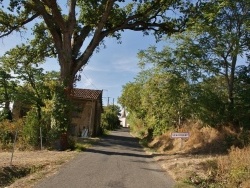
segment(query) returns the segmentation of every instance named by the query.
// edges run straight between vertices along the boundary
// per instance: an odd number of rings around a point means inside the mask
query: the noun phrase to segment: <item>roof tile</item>
[[[84,89],[74,88],[71,92],[71,96],[75,97],[73,98],[86,99],[93,99],[95,100],[99,98],[99,96],[103,95],[102,94],[102,90],[96,90]]]

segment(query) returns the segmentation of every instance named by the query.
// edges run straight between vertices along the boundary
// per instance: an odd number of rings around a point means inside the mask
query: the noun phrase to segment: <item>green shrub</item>
[[[26,117],[25,118],[25,125],[23,129],[23,136],[26,141],[32,146],[35,147],[39,146],[40,142],[40,126],[41,126],[36,114],[35,110],[32,110],[28,112]]]
[[[116,129],[120,126],[120,122],[118,116],[119,112],[119,108],[116,106],[106,106],[108,107],[104,107],[104,113],[102,113],[101,120],[101,126],[103,130],[112,130]]]

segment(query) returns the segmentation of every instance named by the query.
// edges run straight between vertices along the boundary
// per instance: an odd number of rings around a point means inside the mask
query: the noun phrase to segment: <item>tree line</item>
[[[190,27],[184,32],[173,35],[166,39],[166,44],[161,50],[153,46],[138,53],[140,72],[133,81],[123,86],[123,91],[119,100],[120,104],[126,107],[130,114],[130,118],[134,125],[138,126],[140,131],[143,133],[147,131],[153,135],[159,135],[170,129],[178,129],[187,121],[192,120],[199,121],[205,126],[211,126],[217,128],[223,125],[232,126],[237,130],[243,129],[250,130],[250,58],[249,54],[250,46],[250,34],[249,30],[250,24],[250,2],[245,0],[233,1],[229,0],[223,1],[214,1],[201,5],[194,20],[190,17],[189,23]]]
[[[0,0],[0,38],[6,38],[14,32],[20,32],[24,42],[9,50],[1,58],[1,103],[4,109],[3,116],[11,121],[10,102],[14,100],[20,100],[33,106],[33,111],[28,113],[32,117],[27,119],[36,127],[43,126],[48,117],[49,126],[54,125],[56,133],[61,133],[69,130],[70,122],[70,108],[69,94],[75,83],[80,80],[80,73],[93,55],[105,46],[104,40],[109,37],[114,38],[121,42],[121,33],[127,30],[142,32],[146,35],[154,35],[157,41],[161,40],[166,36],[176,35],[175,48],[166,47],[160,53],[152,47],[140,55],[143,64],[152,70],[143,70],[135,81],[124,88],[135,94],[120,98],[121,104],[125,105],[135,117],[144,123],[143,125],[157,132],[161,133],[166,127],[165,121],[170,126],[174,122],[179,122],[192,117],[204,118],[208,122],[213,120],[216,125],[219,120],[231,122],[241,127],[247,119],[248,110],[247,101],[249,66],[235,66],[240,55],[246,56],[249,49],[249,2],[245,0],[234,1],[230,0],[197,1],[179,0],[170,1],[166,0],[134,0],[130,1],[114,0],[102,0],[94,1],[70,0],[66,2],[53,0],[14,0],[4,1]],[[59,73],[45,73],[39,66],[48,58],[56,58],[60,68]],[[214,118],[207,117],[208,111],[212,112]],[[24,35],[25,29],[31,32],[29,36]],[[134,99],[133,104],[129,105],[129,98]],[[190,113],[197,105],[196,112]],[[211,86],[219,83],[216,89]],[[52,131],[51,135],[59,136]],[[198,110],[199,105],[205,106]],[[50,115],[42,115],[47,112]],[[155,106],[161,107],[156,110]],[[208,99],[214,102],[209,103]],[[165,58],[161,59],[157,56]],[[217,109],[213,104],[217,105]]]
[[[71,108],[69,95],[75,83],[81,79],[80,73],[93,54],[105,46],[104,40],[107,38],[114,38],[121,42],[121,33],[127,30],[142,32],[146,35],[153,34],[158,40],[165,35],[183,31],[186,26],[187,19],[194,8],[200,6],[200,3],[194,4],[187,1],[177,0],[173,1],[151,0],[140,1],[136,0],[129,1],[115,0],[99,0],[95,1],[91,0],[84,1],[80,0],[59,1],[53,0],[30,0],[26,1],[20,0],[14,0],[4,1],[0,0],[0,38],[5,38],[14,33],[20,33],[24,42],[5,52],[1,59],[1,102],[4,106],[3,108],[2,117],[11,120],[13,125],[16,120],[11,117],[10,108],[11,102],[16,100],[32,106],[32,110],[27,113],[26,120],[30,122],[31,130],[29,137],[34,140],[38,139],[38,127],[54,127],[55,129],[48,129],[52,136],[57,137],[61,133],[69,130],[71,118],[70,115]],[[39,68],[41,63],[45,62],[47,58],[56,58],[60,68],[59,74],[54,77],[54,73],[46,73]],[[176,12],[174,16],[170,16],[174,9]],[[29,36],[25,35],[25,31],[28,31]],[[18,76],[13,79],[13,75]],[[37,135],[34,139],[32,135]],[[50,77],[45,81],[47,76]]]

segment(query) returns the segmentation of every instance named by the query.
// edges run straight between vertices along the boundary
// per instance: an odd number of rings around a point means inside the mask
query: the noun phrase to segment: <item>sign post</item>
[[[183,146],[183,142],[184,138],[189,138],[190,135],[189,132],[175,132],[171,133],[171,138],[181,138],[180,149],[181,150]]]

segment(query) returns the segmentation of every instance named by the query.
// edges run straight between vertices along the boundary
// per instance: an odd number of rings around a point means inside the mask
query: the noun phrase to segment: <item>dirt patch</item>
[[[36,182],[44,177],[49,176],[56,173],[61,165],[76,156],[78,152],[72,151],[53,151],[43,150],[41,151],[16,151],[13,157],[12,166],[10,166],[11,152],[0,152],[0,187],[13,187],[11,188],[18,187],[22,187],[24,188],[33,187]]]

